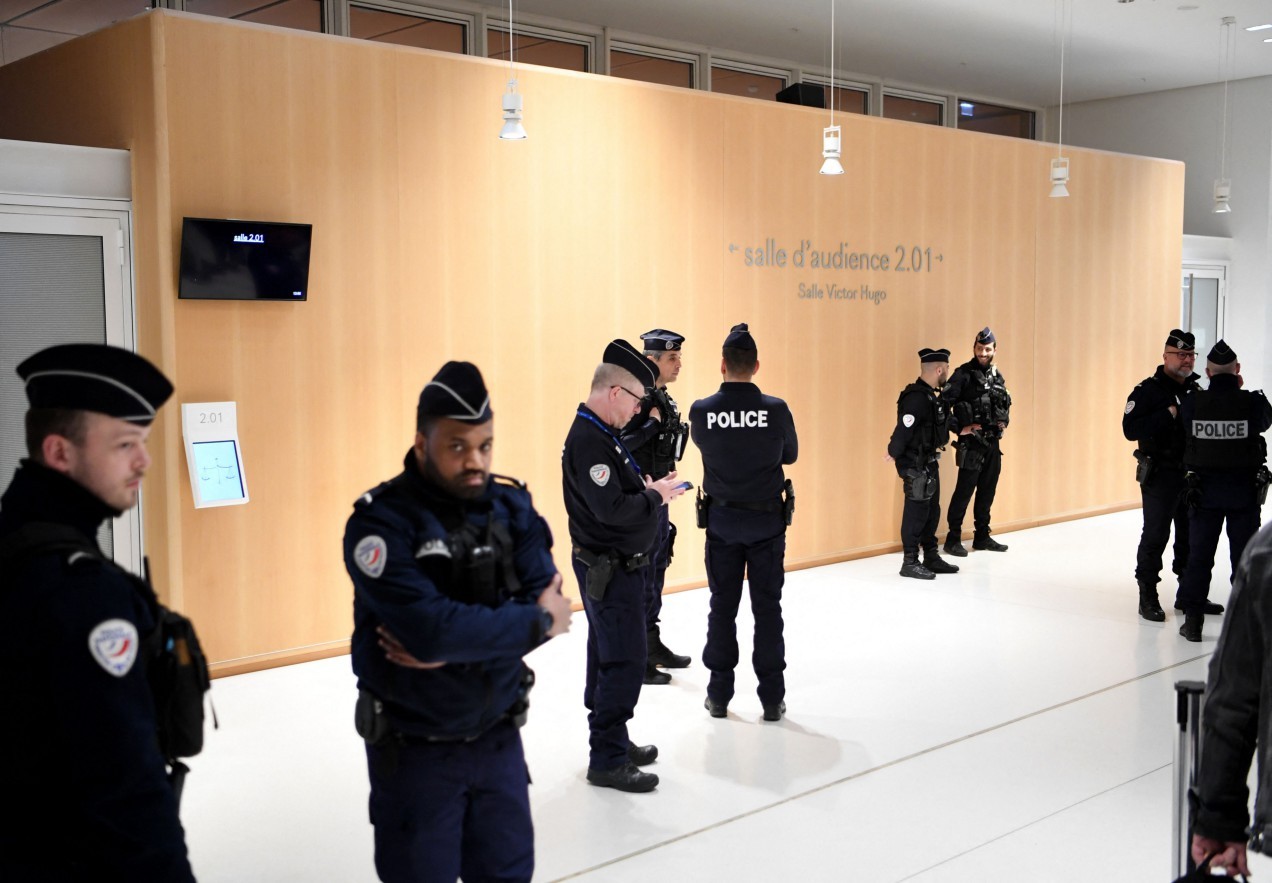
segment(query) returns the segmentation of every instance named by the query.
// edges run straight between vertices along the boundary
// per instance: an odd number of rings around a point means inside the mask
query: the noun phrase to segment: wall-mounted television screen
[[[193,218],[183,220],[178,293],[182,299],[267,300],[303,301],[307,299],[312,225],[302,224]]]

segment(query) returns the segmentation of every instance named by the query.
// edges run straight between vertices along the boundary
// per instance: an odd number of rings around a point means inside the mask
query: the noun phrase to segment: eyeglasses
[[[610,388],[616,388],[621,390],[638,401],[639,402],[643,402],[645,396],[632,393],[631,391],[620,385],[614,385]]]
[[[1175,350],[1167,350],[1165,354],[1175,356],[1184,361],[1196,359],[1196,352],[1186,352]]]

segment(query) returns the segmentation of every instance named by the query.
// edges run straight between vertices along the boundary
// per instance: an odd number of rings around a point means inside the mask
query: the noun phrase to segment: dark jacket
[[[1184,424],[1178,415],[1178,411],[1187,395],[1199,388],[1197,384],[1198,375],[1193,374],[1183,383],[1176,382],[1167,375],[1163,366],[1159,366],[1154,374],[1137,385],[1128,397],[1122,422],[1123,435],[1127,440],[1137,442],[1137,450],[1156,459],[1159,467],[1182,470],[1184,449]],[[1177,408],[1177,415],[1172,415],[1168,409],[1173,405]]]
[[[998,423],[1006,425],[1010,422],[1011,397],[1006,387],[1004,377],[994,364],[984,367],[974,358],[956,368],[940,396],[949,413],[949,429],[956,434],[964,427],[980,423],[985,439],[1000,439],[1003,433]]]
[[[1222,631],[1210,664],[1203,720],[1203,747],[1193,799],[1196,812],[1195,831],[1201,835],[1227,842],[1244,841],[1249,826],[1253,847],[1260,852],[1272,852],[1272,693],[1272,557],[1272,525],[1267,525],[1249,542],[1236,572],[1228,610],[1223,619]],[[1257,744],[1259,777],[1253,826],[1250,822],[1247,777]]]
[[[780,500],[785,477],[782,466],[794,463],[798,455],[798,441],[792,416],[786,402],[779,398],[763,394],[753,382],[727,382],[721,384],[719,392],[694,402],[690,409],[690,422],[692,438],[701,451],[704,469],[703,490],[712,496],[727,501],[760,503]]]
[[[535,512],[528,491],[493,480],[476,500],[462,501],[439,490],[420,474],[412,451],[407,454],[402,475],[362,495],[348,521],[344,539],[344,561],[355,588],[352,663],[360,685],[383,701],[393,727],[409,735],[445,738],[476,736],[500,720],[521,697],[522,656],[543,643],[551,618],[535,602],[556,572],[550,552],[551,538],[545,521]],[[482,600],[471,596],[460,532],[470,523],[484,542],[490,523],[500,525],[510,541],[511,578],[499,567],[493,573],[494,596]],[[401,667],[385,659],[375,630],[382,623],[418,661],[446,661],[441,668],[423,670]]]
[[[105,562],[82,554],[51,552],[23,557],[0,572],[0,619],[9,627],[0,647],[0,705],[7,717],[0,729],[0,786],[13,810],[0,828],[0,880],[10,883],[33,881],[193,881],[182,829],[158,744],[155,711],[139,641],[154,629],[156,609],[126,574]],[[92,544],[103,521],[117,513],[77,482],[42,465],[24,461],[0,501],[0,542],[28,523],[48,523],[71,528]]]
[[[948,440],[947,420],[948,415],[941,398],[932,387],[918,379],[903,390],[897,402],[897,421],[888,445],[888,454],[894,458],[898,474],[904,477],[907,470],[921,469],[937,460],[939,450],[943,448]]]

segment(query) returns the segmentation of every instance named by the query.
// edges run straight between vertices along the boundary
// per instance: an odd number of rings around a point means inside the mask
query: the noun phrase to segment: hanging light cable
[[[509,0],[508,38],[509,42],[509,78],[506,91],[502,97],[503,123],[499,138],[503,140],[526,140],[527,134],[522,122],[523,101],[521,94],[516,91],[518,83],[515,72],[515,32],[513,18],[513,0]]]
[[[841,154],[841,127],[834,124],[835,88],[835,0],[831,0],[831,46],[829,95],[830,99],[830,126],[823,129],[823,164],[818,172],[823,175],[843,175],[844,171],[839,158]]]
[[[1229,86],[1235,67],[1235,17],[1227,16],[1221,20],[1221,40],[1219,57],[1220,71],[1224,86],[1219,165],[1220,173],[1214,184],[1214,213],[1231,213],[1230,201],[1231,183],[1226,171],[1227,146],[1229,122]]]
[[[1060,39],[1060,87],[1058,116],[1059,120],[1057,146],[1057,156],[1051,161],[1049,179],[1051,186],[1049,197],[1066,197],[1070,196],[1067,186],[1069,179],[1069,159],[1062,154],[1063,136],[1063,110],[1064,68],[1066,49],[1066,9],[1068,0],[1058,0],[1060,9],[1058,30]]]

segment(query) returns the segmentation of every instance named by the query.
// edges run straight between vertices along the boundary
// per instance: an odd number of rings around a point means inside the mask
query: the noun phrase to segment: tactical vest
[[[970,387],[976,391],[975,397],[971,399],[972,423],[980,424],[988,435],[996,437],[1002,434],[997,424],[1009,422],[1011,398],[1002,375],[998,371],[980,370],[970,370]]]
[[[897,401],[899,413],[901,403],[912,391],[917,390],[923,393],[931,408],[930,412],[916,415],[916,428],[907,449],[915,452],[917,461],[921,464],[936,459],[937,450],[944,447],[945,427],[945,412],[944,405],[931,387],[922,382],[913,382],[903,389]]]
[[[1193,393],[1194,408],[1185,445],[1184,463],[1187,467],[1208,470],[1255,470],[1265,461],[1265,444],[1261,434],[1257,433],[1251,420],[1257,400],[1249,391],[1237,389],[1217,393],[1208,389]]]
[[[682,423],[678,407],[665,388],[655,388],[650,395],[649,404],[660,411],[658,434],[631,454],[642,470],[648,473],[656,480],[673,470],[683,453],[684,441],[688,433],[688,427]]]
[[[1139,440],[1136,448],[1143,453],[1157,458],[1161,464],[1177,469],[1181,467],[1184,456],[1185,431],[1180,421],[1172,421],[1170,428],[1154,436]],[[1191,378],[1180,387],[1158,373],[1145,380],[1141,385],[1150,384],[1158,391],[1159,397],[1151,406],[1160,406],[1162,402],[1176,404],[1176,395],[1181,402],[1184,396],[1198,392],[1199,388],[1195,380]],[[1144,406],[1150,406],[1150,402],[1144,402]]]

